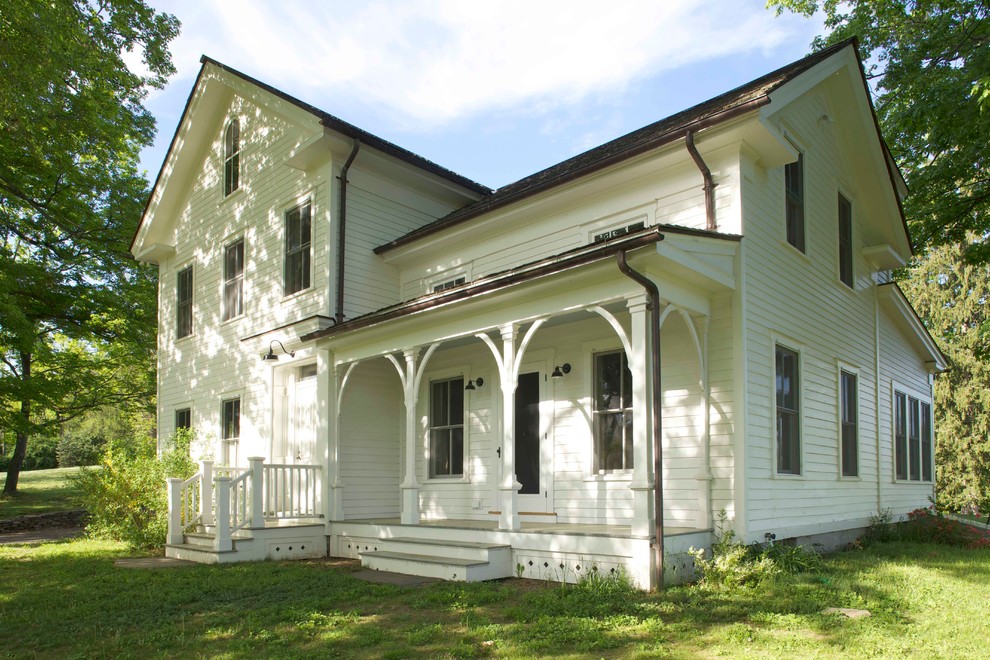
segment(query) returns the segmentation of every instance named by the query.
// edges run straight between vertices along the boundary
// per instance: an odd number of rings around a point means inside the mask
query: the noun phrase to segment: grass
[[[71,478],[85,468],[74,467],[20,472],[17,495],[11,497],[0,496],[0,519],[4,519],[24,515],[50,512],[78,508],[81,492]],[[6,480],[6,473],[0,473],[0,489]]]
[[[990,551],[907,543],[878,545],[828,558],[822,574],[787,578],[767,587],[720,592],[682,586],[656,596],[621,589],[565,587],[528,580],[476,584],[446,583],[410,588],[365,583],[350,576],[355,563],[335,560],[129,570],[114,567],[111,560],[126,553],[122,545],[81,540],[32,546],[0,546],[0,639],[17,640],[4,649],[14,657],[262,656],[267,657],[634,657],[793,656],[797,657],[896,656],[986,657],[986,585],[990,580]],[[827,606],[869,609],[872,617],[855,620],[820,613]]]

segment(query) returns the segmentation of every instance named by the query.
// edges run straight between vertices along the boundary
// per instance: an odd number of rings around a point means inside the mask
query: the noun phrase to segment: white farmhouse
[[[932,379],[947,363],[888,272],[908,261],[912,251],[900,203],[906,189],[879,132],[854,42],[845,42],[495,191],[484,187],[206,57],[134,240],[133,255],[160,267],[158,432],[165,439],[179,426],[195,429],[203,470],[187,483],[170,483],[170,555],[213,562],[322,556],[360,557],[370,567],[470,581],[511,575],[573,581],[589,571],[623,570],[644,589],[678,576],[688,546],[707,546],[721,509],[743,542],[790,539],[835,545],[849,539],[883,508],[899,515],[926,503],[933,486]]]

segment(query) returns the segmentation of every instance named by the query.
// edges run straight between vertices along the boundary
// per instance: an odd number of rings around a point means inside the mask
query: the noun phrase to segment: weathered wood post
[[[248,457],[251,484],[250,489],[251,505],[251,521],[250,526],[253,528],[264,528],[265,524],[264,517],[264,482],[263,457]]]
[[[200,483],[200,515],[201,521],[204,526],[214,524],[213,503],[213,461],[205,460],[201,462]]]
[[[184,539],[182,521],[182,491],[183,479],[179,478],[167,478],[168,504],[168,533],[167,531],[168,544],[173,545],[178,545],[183,543]]]
[[[230,486],[231,478],[227,476],[219,476],[215,480],[216,521],[214,549],[219,552],[232,550],[231,527],[231,509]]]

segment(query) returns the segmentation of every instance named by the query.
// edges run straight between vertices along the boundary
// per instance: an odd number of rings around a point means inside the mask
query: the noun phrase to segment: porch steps
[[[506,578],[512,575],[512,549],[510,545],[476,542],[412,538],[380,539],[379,550],[359,552],[362,564],[365,568],[425,577],[439,578],[444,580],[473,582]]]
[[[326,545],[325,526],[321,523],[273,523],[267,523],[265,528],[245,528],[232,535],[232,550],[218,551],[214,548],[215,536],[212,526],[184,533],[182,544],[167,544],[165,548],[166,557],[181,559],[210,564],[222,564],[249,561],[317,558],[326,556]]]

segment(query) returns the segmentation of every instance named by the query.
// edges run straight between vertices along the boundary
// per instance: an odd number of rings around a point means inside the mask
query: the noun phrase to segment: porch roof
[[[385,322],[435,309],[511,287],[519,284],[562,272],[609,258],[621,251],[633,250],[655,244],[664,240],[664,233],[672,233],[703,237],[733,242],[741,241],[741,236],[720,233],[670,225],[658,225],[601,243],[583,246],[476,279],[463,285],[441,292],[428,294],[357,317],[343,323],[308,333],[299,338],[303,343],[380,324]]]

